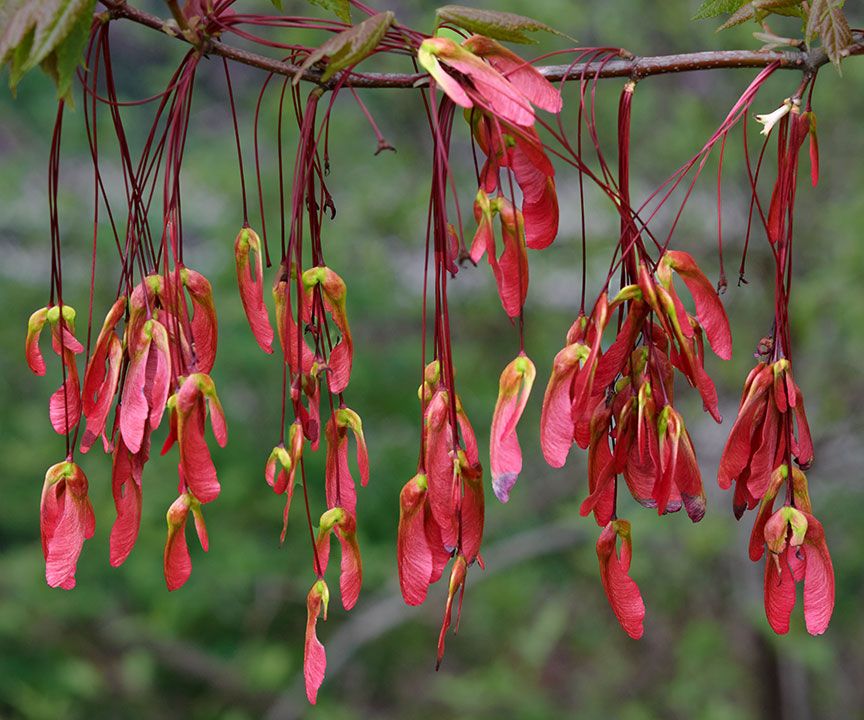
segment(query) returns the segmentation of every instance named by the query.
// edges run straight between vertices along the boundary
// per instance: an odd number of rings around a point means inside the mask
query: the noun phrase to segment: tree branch
[[[657,56],[647,56],[607,61],[601,68],[599,63],[580,63],[573,65],[548,65],[537,68],[551,81],[577,80],[584,76],[605,78],[618,77],[642,78],[653,75],[730,68],[761,68],[778,61],[780,68],[813,73],[830,61],[824,48],[818,47],[808,52],[795,50],[781,52],[744,50],[713,51]],[[322,83],[318,72],[311,70],[301,72],[297,65],[268,57],[214,39],[204,49],[206,54],[215,54],[240,63],[280,75],[293,76],[300,72],[302,79],[330,88],[336,85],[340,78],[336,77]],[[364,73],[352,72],[344,85],[359,88],[411,88],[423,83],[428,76],[423,73]],[[126,19],[158,31],[185,42],[190,42],[181,32],[177,32],[163,19],[135,8],[122,0],[101,0],[113,19]],[[848,55],[864,55],[864,36],[856,32],[856,42],[848,48]]]

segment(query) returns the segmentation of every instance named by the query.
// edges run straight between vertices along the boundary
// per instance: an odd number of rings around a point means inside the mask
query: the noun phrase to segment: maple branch
[[[619,77],[641,78],[654,75],[720,69],[765,67],[777,61],[779,68],[813,73],[830,61],[824,48],[818,47],[809,51],[793,50],[784,51],[724,50],[654,56],[636,56],[608,61],[600,67],[600,62],[541,66],[537,67],[549,81],[577,80],[584,76],[604,78]],[[299,66],[240,48],[212,38],[203,49],[206,54],[213,54],[276,74],[292,77],[299,73],[302,79],[330,89],[342,79],[339,75],[325,82],[321,82],[321,73],[314,70],[301,71]],[[126,19],[188,43],[189,39],[163,19],[138,9],[121,0],[100,0],[112,19]],[[424,73],[352,73],[343,85],[358,88],[411,88],[423,83],[429,77]],[[854,33],[856,42],[847,48],[848,55],[864,55],[864,33]]]

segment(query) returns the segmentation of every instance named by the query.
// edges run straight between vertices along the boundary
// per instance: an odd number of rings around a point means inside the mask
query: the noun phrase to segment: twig
[[[830,61],[827,54],[821,46],[809,52],[794,50],[780,52],[744,50],[712,51],[656,56],[636,57],[606,62],[597,75],[602,78],[617,77],[643,77],[662,74],[732,68],[760,68],[779,61],[779,68],[813,72]],[[301,70],[297,65],[264,56],[215,40],[208,45],[207,52],[280,75],[294,76]],[[352,73],[343,85],[358,88],[411,88],[424,81],[427,76],[421,73]],[[188,43],[188,38],[173,32],[163,19],[140,10],[121,0],[100,0],[113,18],[130,20]],[[551,81],[576,80],[585,75],[596,75],[590,64],[581,63],[573,65],[549,65],[537,68]],[[330,88],[340,81],[339,75],[323,83],[319,72],[308,70],[301,73],[301,79]],[[856,42],[848,48],[848,55],[864,55],[864,37],[856,33]]]

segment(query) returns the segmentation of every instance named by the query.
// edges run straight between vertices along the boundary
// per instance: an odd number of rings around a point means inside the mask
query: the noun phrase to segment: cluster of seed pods
[[[460,44],[442,37],[423,40],[417,57],[446,95],[438,105],[434,85],[426,97],[433,140],[433,171],[427,241],[434,291],[433,361],[427,363],[424,341],[424,374],[419,394],[422,410],[421,444],[417,472],[401,490],[397,548],[400,583],[404,600],[411,605],[423,603],[429,586],[439,580],[452,557],[447,601],[438,644],[438,664],[442,659],[456,595],[461,609],[468,569],[477,561],[480,565],[485,501],[483,474],[474,433],[457,392],[447,296],[448,281],[460,271],[460,261],[479,262],[485,254],[492,270],[504,312],[519,326],[520,352],[501,374],[499,398],[492,423],[490,457],[493,491],[505,503],[523,465],[516,428],[527,402],[536,372],[533,363],[524,352],[523,309],[529,287],[528,249],[540,250],[550,245],[557,234],[559,216],[553,168],[534,127],[536,107],[556,114],[563,107],[560,93],[535,69],[491,38],[473,35]],[[450,140],[457,106],[462,107],[477,146],[484,157],[473,208],[477,227],[470,248],[448,215]],[[426,323],[426,279],[424,290],[424,328]]]
[[[625,631],[634,639],[643,635],[644,603],[636,583],[628,576],[632,552],[631,525],[618,514],[618,479],[622,477],[635,502],[662,515],[684,509],[694,523],[705,515],[706,497],[694,446],[674,399],[675,370],[698,392],[709,415],[721,423],[716,389],[705,368],[705,342],[721,360],[732,358],[731,329],[717,290],[688,252],[668,249],[678,219],[713,146],[724,146],[729,132],[745,116],[759,88],[775,68],[769,67],[754,80],[701,151],[666,181],[640,208],[631,203],[629,185],[630,114],[636,82],[626,83],[619,106],[617,179],[603,157],[583,77],[580,110],[598,155],[600,172],[590,170],[580,150],[572,154],[571,164],[608,194],[621,218],[619,243],[607,281],[589,314],[583,306],[553,363],[541,414],[541,448],[549,465],[562,468],[573,443],[588,451],[588,493],[579,512],[593,515],[602,531],[596,545],[601,577],[612,608]],[[522,310],[528,290],[528,249],[548,247],[557,234],[558,206],[552,166],[535,129],[531,105],[556,113],[560,110],[560,96],[540,75],[489,39],[472,36],[459,45],[449,40],[430,39],[421,46],[419,59],[446,95],[432,133],[436,140],[435,159],[448,157],[452,117],[447,101],[464,107],[473,138],[486,159],[478,173],[479,188],[473,208],[478,229],[468,252],[446,217],[446,172],[433,173],[432,219],[436,268],[436,310],[444,309],[435,325],[435,354],[451,363],[446,306],[446,274],[458,272],[455,260],[467,258],[476,263],[487,253],[505,313],[522,328]],[[794,581],[804,577],[805,557],[797,549],[804,541],[792,531],[809,525],[812,575],[821,579],[805,583],[805,614],[810,632],[823,632],[833,609],[833,575],[821,528],[810,513],[803,472],[788,473],[792,458],[805,469],[813,456],[800,392],[792,382],[786,350],[779,351],[771,368],[761,365],[754,373],[788,378],[785,401],[775,390],[777,412],[766,412],[766,379],[754,390],[749,384],[718,477],[723,489],[741,473],[734,501],[736,515],[762,501],[750,556],[758,560],[766,543],[775,560],[766,566],[766,612],[775,631],[786,632],[794,597]],[[788,341],[788,284],[797,151],[810,131],[814,184],[819,162],[811,113],[799,117],[794,102],[787,101],[779,119],[792,107],[792,130],[787,141],[786,119],[782,119],[778,176],[768,216],[762,219],[778,263],[778,311],[773,328]],[[403,488],[399,556],[403,595],[412,605],[425,599],[425,586],[441,577],[432,514],[418,511],[442,481],[430,481],[423,467],[431,462],[421,449],[420,472]],[[502,373],[490,440],[491,483],[497,497],[505,503],[523,465],[516,430],[537,373],[523,347]],[[473,507],[475,491],[465,479],[465,454],[454,431],[445,483],[460,527],[474,528],[458,503]],[[696,171],[665,243],[658,241],[648,224],[693,167]],[[439,663],[455,591],[462,591],[471,558],[445,542],[445,549],[456,556],[439,647]],[[764,529],[780,484],[788,474],[787,503],[774,517],[770,538]],[[688,311],[676,288],[675,275],[689,292],[694,310]],[[606,348],[602,336],[617,315],[617,332]],[[758,172],[750,173],[753,201],[762,213],[756,189]],[[499,215],[503,250],[497,248],[493,220]],[[617,270],[620,290],[609,300],[609,287]],[[523,206],[518,210],[513,185],[519,188]],[[424,405],[424,427],[430,423],[429,408]],[[725,290],[721,251],[720,291]],[[796,561],[788,560],[789,548],[796,548]],[[498,69],[507,83],[491,74]]]
[[[815,118],[811,109],[801,112],[800,100],[786,101],[773,113],[762,117],[767,132],[777,123],[777,169],[767,216],[760,214],[775,262],[775,306],[771,333],[761,340],[755,354],[759,361],[745,380],[738,416],[733,425],[720,462],[718,478],[721,487],[728,490],[734,482],[733,511],[739,520],[746,511],[758,508],[749,543],[749,558],[756,563],[768,552],[765,563],[764,594],[766,616],[774,632],[787,633],[796,597],[796,583],[803,582],[804,622],[809,633],[819,635],[827,629],[834,607],[835,593],[833,568],[822,525],[813,515],[805,470],[809,469],[815,456],[802,393],[793,377],[789,308],[792,274],[793,224],[799,153],[809,136],[812,185],[818,182],[818,146],[815,133]]]
[[[110,559],[112,566],[121,566],[133,548],[140,528],[143,467],[149,458],[151,433],[158,428],[167,409],[170,429],[161,454],[178,445],[179,496],[168,510],[168,531],[164,559],[165,580],[170,590],[183,586],[191,572],[191,561],[185,539],[185,525],[191,510],[202,547],[207,550],[207,535],[201,507],[219,497],[220,487],[205,436],[205,421],[208,415],[215,441],[223,448],[227,441],[225,416],[210,374],[215,358],[218,332],[210,284],[199,272],[181,266],[167,275],[148,274],[129,295],[121,295],[110,308],[86,364],[83,384],[79,383],[76,357],[85,350],[75,337],[75,310],[69,305],[56,305],[38,310],[30,318],[26,346],[27,361],[34,374],[45,375],[46,367],[38,345],[40,333],[47,322],[51,327],[53,349],[61,358],[65,382],[51,397],[48,415],[57,434],[77,436],[83,422],[79,452],[86,453],[100,440],[105,452],[112,455],[112,486],[117,516],[110,535]],[[69,449],[66,460],[49,468],[42,494],[41,527],[48,585],[74,588],[76,564],[85,538],[92,536],[96,524],[87,494],[87,479]],[[116,410],[109,424],[112,406]]]
[[[86,370],[80,383],[76,356],[86,351],[75,335],[76,311],[63,301],[61,252],[56,197],[63,104],[55,128],[49,183],[52,193],[52,272],[50,302],[30,317],[24,353],[31,370],[41,376],[47,368],[38,343],[43,328],[50,327],[53,350],[59,357],[63,385],[50,397],[49,414],[54,431],[66,437],[66,459],[48,469],[42,494],[41,527],[48,585],[72,589],[82,544],[96,529],[86,476],[75,459],[76,452],[87,453],[98,442],[113,459],[111,483],[117,512],[110,536],[110,564],[120,566],[132,551],[141,523],[143,470],[151,452],[151,438],[167,414],[169,427],[162,454],[178,445],[178,496],[168,509],[163,571],[168,590],[178,590],[190,577],[192,566],[185,531],[190,512],[203,550],[209,548],[202,507],[219,496],[220,486],[209,446],[207,420],[218,446],[228,442],[225,415],[210,374],[216,360],[218,328],[211,286],[206,277],[184,264],[179,179],[195,74],[201,57],[192,51],[185,57],[157,109],[151,133],[138,162],[132,162],[111,69],[109,25],[96,24],[88,48],[88,73],[84,75],[85,114],[96,179],[96,222],[105,206],[121,260],[120,289],[91,348],[93,292],[88,320]],[[289,216],[290,232],[271,282],[277,333],[273,333],[264,293],[264,257],[270,258],[267,247],[247,221],[244,179],[244,220],[233,247],[240,300],[259,348],[272,354],[274,335],[278,338],[283,369],[283,409],[278,441],[264,464],[264,479],[284,500],[283,540],[296,478],[301,476],[315,577],[309,596],[305,661],[308,697],[313,703],[324,674],[326,659],[315,632],[318,615],[326,616],[329,594],[326,581],[331,537],[335,534],[342,548],[339,589],[346,610],[357,602],[362,582],[362,564],[357,540],[356,491],[349,464],[349,436],[354,436],[360,483],[368,483],[369,463],[360,416],[343,403],[353,363],[353,341],[348,321],[344,280],[324,263],[320,232],[324,211],[334,211],[323,177],[316,112],[321,90],[311,92],[304,112],[298,112],[300,135]],[[120,147],[128,200],[126,238],[122,238],[100,174],[96,110],[100,101],[109,106],[111,123]],[[318,450],[322,435],[326,444],[325,507],[315,530],[311,519],[303,461],[304,449]],[[163,186],[162,233],[157,242],[150,235],[150,204],[160,175]],[[322,386],[326,388],[329,418],[321,421]],[[303,259],[304,222],[308,228],[310,257]],[[96,232],[91,288],[96,286]],[[231,81],[226,62],[226,81],[233,111]]]
[[[461,42],[392,27],[393,15],[385,12],[340,33],[318,51],[275,43],[304,66],[363,40],[376,52],[404,52],[406,39],[432,80],[421,92],[433,147],[422,327],[432,314],[431,344],[423,336],[420,385],[420,446],[417,470],[401,490],[396,562],[404,601],[417,606],[450,565],[449,588],[436,656],[440,665],[457,595],[459,611],[470,567],[480,564],[485,510],[483,469],[474,430],[457,391],[447,287],[466,262],[489,262],[503,310],[518,331],[518,352],[502,371],[491,423],[489,464],[493,494],[506,504],[523,467],[517,429],[537,376],[525,350],[523,312],[529,285],[529,250],[542,251],[557,237],[560,213],[551,152],[578,172],[608,195],[621,221],[607,280],[589,312],[585,301],[584,198],[582,205],[583,284],[581,307],[554,361],[543,399],[540,427],[542,453],[550,466],[563,467],[574,444],[587,452],[587,494],[579,510],[601,528],[596,545],[601,581],[614,614],[630,637],[641,637],[646,605],[631,574],[632,526],[618,514],[620,478],[636,503],[663,515],[683,509],[694,523],[705,515],[706,497],[693,443],[675,403],[675,372],[696,390],[707,412],[720,423],[717,392],[705,368],[705,342],[721,360],[732,358],[731,330],[717,290],[689,253],[668,248],[678,219],[711,150],[741,121],[774,65],[757,76],[704,147],[639,207],[630,198],[630,118],[636,82],[627,81],[619,102],[617,174],[605,162],[594,118],[594,77],[582,73],[576,145],[569,143],[560,120],[562,94],[530,64],[491,38],[471,33]],[[117,511],[110,539],[110,564],[122,565],[135,544],[141,521],[142,478],[153,435],[167,414],[169,427],[162,454],[178,447],[178,495],[168,510],[163,574],[171,591],[190,578],[191,562],[185,531],[190,511],[204,551],[208,543],[202,508],[221,492],[207,437],[224,447],[228,429],[211,374],[217,353],[217,320],[209,281],[184,263],[179,177],[199,54],[187,54],[161,99],[149,138],[137,164],[130,157],[111,70],[108,25],[94,25],[88,49],[84,107],[95,172],[96,220],[101,202],[107,208],[122,266],[118,290],[91,350],[92,290],[86,347],[75,337],[76,311],[64,302],[56,199],[62,103],[52,146],[52,270],[50,302],[31,316],[26,339],[26,362],[37,376],[47,373],[38,339],[48,325],[63,380],[48,402],[51,426],[66,439],[66,459],[47,470],[41,504],[41,530],[48,585],[72,589],[82,545],[96,527],[85,474],[73,457],[100,443],[113,460],[111,485]],[[256,109],[256,170],[263,239],[249,225],[240,139],[228,65],[224,63],[240,166],[244,219],[233,248],[240,299],[257,346],[271,355],[277,338],[283,375],[281,424],[263,471],[266,482],[284,500],[282,541],[297,483],[302,488],[315,579],[308,594],[304,666],[307,698],[314,704],[326,670],[326,653],[317,635],[317,621],[327,618],[330,590],[326,580],[333,534],[340,544],[339,594],[346,611],[356,605],[362,583],[355,473],[364,487],[369,479],[369,459],[360,416],[344,403],[353,365],[354,343],[348,319],[346,282],[326,263],[321,225],[336,212],[327,184],[327,131],[333,102],[319,120],[320,86],[303,98],[296,82],[289,89],[299,133],[291,186],[285,193],[281,152],[282,108],[291,79],[283,83],[278,107],[281,253],[272,263],[267,238],[257,135],[261,99],[274,75],[265,80]],[[833,610],[833,573],[822,527],[813,515],[805,475],[814,455],[801,392],[792,377],[789,319],[793,218],[798,153],[809,135],[814,185],[819,164],[812,110],[799,110],[802,90],[776,112],[762,118],[768,132],[778,121],[778,172],[767,216],[756,192],[759,172],[747,164],[753,199],[776,261],[775,312],[771,335],[763,340],[720,464],[719,483],[724,490],[734,484],[734,515],[759,506],[749,549],[754,562],[769,550],[765,573],[765,609],[773,630],[787,632],[798,580],[803,580],[806,629],[823,633]],[[120,238],[99,171],[96,122],[98,102],[106,102],[120,147],[128,202],[126,235]],[[477,160],[473,239],[466,243],[449,165],[451,139],[458,108],[462,108]],[[308,495],[303,453],[318,450],[325,443],[325,508],[315,526]],[[665,242],[659,240],[650,222],[693,168],[697,168]],[[213,32],[271,22],[266,16],[233,16],[227,4],[216,9],[202,26]],[[158,243],[150,237],[148,215],[161,167],[163,206]],[[587,48],[575,57],[600,67],[624,51]],[[265,299],[265,265],[271,267],[275,333]],[[582,150],[583,126],[590,136],[600,169],[593,169]],[[557,116],[558,129],[543,120],[538,110]],[[79,354],[87,355],[83,381],[79,381]],[[380,149],[387,145],[372,120]],[[773,509],[785,485],[785,502]],[[540,125],[552,140],[541,141]]]

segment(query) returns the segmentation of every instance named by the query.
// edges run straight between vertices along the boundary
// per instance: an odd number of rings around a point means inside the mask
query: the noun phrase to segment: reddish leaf
[[[552,372],[545,392],[540,424],[541,446],[546,462],[553,467],[561,467],[565,464],[566,458],[573,441],[574,424],[571,415],[571,402],[570,389],[576,374],[580,369],[580,362],[585,361],[590,353],[590,348],[581,342],[568,345],[557,354],[554,360]]]
[[[765,606],[770,626],[780,635],[788,632],[790,615],[795,602],[795,583],[804,580],[804,612],[807,631],[814,635],[822,634],[827,628],[834,608],[834,580],[833,569],[822,526],[812,515],[787,505],[782,507],[769,518],[764,527],[764,538],[771,555],[766,561],[765,590]]]
[[[323,646],[318,639],[316,631],[317,621],[320,615],[326,622],[329,599],[329,590],[323,579],[319,579],[312,587],[307,596],[307,620],[304,650],[304,675],[307,698],[312,705],[316,703],[318,690],[323,682],[326,666],[326,654]]]
[[[794,409],[794,414],[796,422],[797,437],[793,438],[792,450],[796,461],[801,468],[805,469],[809,468],[813,461],[814,453],[814,448],[808,421],[807,421],[802,392],[795,386],[795,395],[796,401]]]
[[[785,439],[781,437],[782,425],[782,416],[771,403],[768,402],[764,421],[761,426],[761,431],[758,435],[758,445],[756,451],[751,456],[748,463],[749,476],[747,480],[748,493],[755,498],[762,498],[770,482],[771,475],[777,466],[775,459],[778,454],[778,445]],[[755,434],[753,439],[755,445],[757,436]]]
[[[496,199],[501,225],[503,251],[492,266],[502,305],[509,317],[513,318],[518,317],[526,300],[529,278],[529,271],[525,240],[525,226],[521,212],[502,196]]]
[[[316,543],[316,560],[320,567],[315,570],[323,575],[326,571],[329,561],[331,535],[335,532],[340,542],[342,552],[340,578],[340,588],[344,609],[349,610],[356,604],[362,583],[362,562],[356,536],[356,521],[354,516],[341,507],[328,509],[321,517]]]
[[[191,323],[192,340],[194,345],[195,369],[202,373],[209,373],[212,369],[215,359],[217,345],[218,325],[212,295],[212,288],[208,280],[201,274],[184,266],[180,271],[180,277],[190,296],[193,308]]]
[[[64,353],[64,357],[68,363],[66,369],[66,380],[51,396],[49,400],[49,416],[53,429],[59,434],[66,434],[77,425],[81,415],[81,404],[79,384],[77,369],[72,358]]]
[[[354,607],[358,599],[362,583],[362,562],[359,547],[357,542],[354,519],[347,515],[345,520],[337,527],[336,534],[341,546],[340,591],[343,606],[346,611]]]
[[[314,356],[300,332],[293,313],[292,300],[292,292],[297,291],[293,283],[285,261],[276,277],[273,288],[277,331],[284,358],[293,373],[309,373],[315,360]],[[297,358],[302,358],[302,369]]]
[[[474,103],[464,88],[440,66],[440,61],[469,78],[484,105],[488,106],[489,111],[503,120],[519,126],[529,126],[534,124],[534,114],[530,103],[523,93],[507,80],[496,70],[476,55],[448,38],[439,37],[424,39],[418,51],[418,61],[432,76],[454,103],[462,107],[472,107]]]
[[[440,529],[442,542],[448,548],[455,548],[458,541],[458,531],[455,519],[455,497],[456,489],[454,467],[453,429],[450,423],[448,393],[439,389],[427,406],[424,421],[424,443],[429,505],[436,523]]]
[[[327,442],[325,477],[327,508],[341,507],[353,515],[356,511],[356,491],[355,484],[348,465],[348,442],[346,428],[339,424],[337,417],[338,411],[330,419],[325,427],[325,435]]]
[[[836,0],[813,0],[810,4],[810,8],[805,31],[805,36],[808,41],[818,35],[822,45],[831,61],[839,70],[841,61],[849,52],[848,48],[853,44],[854,37],[843,9],[844,2]]]
[[[261,348],[267,353],[272,353],[273,332],[263,297],[263,268],[260,239],[255,231],[245,226],[237,235],[234,247],[238,285],[245,314],[255,338]]]
[[[773,472],[769,486],[761,500],[760,506],[752,529],[749,544],[749,556],[752,562],[756,562],[764,555],[765,541],[765,527],[773,512],[774,503],[779,489],[788,476],[788,466],[782,465]]]
[[[195,529],[201,546],[204,552],[209,552],[209,539],[203,515],[201,504],[193,500],[190,508],[193,514]]]
[[[94,354],[85,374],[83,402],[85,416],[87,420],[81,443],[81,452],[86,453],[99,436],[103,434],[108,415],[117,390],[123,357],[122,342],[113,332],[109,336],[104,353]],[[97,362],[101,362],[101,367],[91,372]],[[107,360],[107,372],[104,365]]]
[[[144,465],[148,459],[150,446],[150,433],[148,428],[141,448],[137,454],[131,453],[125,445],[121,435],[113,452],[112,473],[112,490],[117,516],[111,530],[110,539],[110,564],[114,567],[119,567],[126,559],[133,548],[137,538],[140,526],[142,499],[142,490],[141,483]]]
[[[185,493],[179,496],[169,508],[166,516],[168,529],[163,559],[163,569],[167,587],[170,592],[183,586],[191,575],[192,565],[185,535],[185,529],[189,511],[191,497]]]
[[[45,375],[46,371],[45,363],[38,344],[41,332],[47,320],[49,308],[43,307],[34,312],[30,317],[28,321],[28,326],[25,344],[25,355],[27,363],[32,372],[39,376]]]
[[[290,455],[281,442],[271,452],[265,465],[265,479],[275,493],[281,494],[287,490],[289,473],[294,469]],[[279,467],[278,478],[276,473],[277,463]]]
[[[116,332],[116,327],[122,317],[126,307],[126,295],[121,295],[109,311],[104,321],[91,356],[87,364],[83,382],[82,407],[84,415],[89,418],[100,403],[105,401],[102,395],[103,391],[110,388],[110,384],[106,387],[105,383],[106,377],[110,377],[112,369],[111,359],[113,355],[114,347],[119,341]]]
[[[206,401],[212,431],[215,438],[220,447],[225,447],[227,443],[227,426],[223,409],[217,394],[214,381],[207,375],[202,373],[197,373],[194,377],[196,378],[199,389]]]
[[[673,284],[670,282],[667,288],[661,285],[656,287],[655,291],[662,306],[667,310],[667,314],[670,320],[672,320],[675,330],[680,332],[684,338],[691,339],[695,336],[694,328],[691,322],[688,313],[675,289]]]
[[[605,389],[614,382],[616,377],[622,370],[633,349],[635,341],[642,329],[648,310],[642,300],[632,300],[623,324],[611,346],[602,355],[599,359],[594,381],[594,386],[599,389]]]
[[[168,334],[164,326],[157,321],[153,321],[152,330],[152,340],[146,366],[144,392],[149,409],[149,422],[151,429],[157,428],[161,422],[170,390],[171,376],[171,353]]]
[[[368,483],[369,479],[369,463],[368,452],[362,427],[362,422],[358,414],[350,408],[342,407],[336,411],[336,417],[337,423],[340,427],[350,429],[355,437],[356,447],[356,456],[358,468],[361,479],[361,485],[365,487]]]
[[[718,483],[722,489],[728,489],[732,483],[749,464],[751,455],[751,439],[759,423],[763,421],[766,409],[767,393],[772,383],[772,372],[769,367],[761,364],[755,368],[759,372],[748,377],[749,387],[745,386],[746,391],[736,420],[731,430],[722,454],[718,472]]]
[[[62,314],[60,305],[49,307],[47,314],[47,319],[51,325],[52,331],[52,348],[57,355],[61,355],[61,347],[74,355],[83,353],[84,349],[75,336],[75,326],[76,312],[72,306],[62,304]]]
[[[456,549],[445,546],[440,528],[434,518],[429,502],[427,501],[423,512],[424,518],[424,528],[427,540],[432,556],[432,572],[429,580],[429,584],[435,583],[440,579],[447,564]]]
[[[287,530],[288,518],[295,485],[296,472],[302,458],[304,438],[301,426],[296,420],[291,426],[289,430],[288,440],[289,444],[288,450],[291,463],[291,468],[286,472],[283,467],[282,473],[286,473],[287,475],[284,480],[286,499],[283,514],[283,524],[280,536],[280,543],[284,542]]]
[[[185,481],[193,495],[202,503],[210,502],[218,496],[221,489],[218,481],[214,464],[204,437],[205,427],[205,406],[200,384],[202,374],[194,374],[187,377],[176,396],[177,432],[180,454],[180,464]]]
[[[665,514],[672,490],[673,477],[677,468],[680,427],[677,422],[677,415],[671,407],[667,405],[662,410],[658,418],[658,429],[660,472],[654,487],[652,496],[656,503],[658,515]]]
[[[467,568],[467,564],[466,560],[462,555],[458,555],[455,560],[452,569],[449,583],[448,594],[442,626],[439,635],[436,666],[436,671],[442,661],[445,649],[445,638],[447,630],[449,629],[452,621],[452,607],[455,594],[461,590],[464,594],[464,586],[466,578]],[[458,626],[458,617],[459,613],[457,611],[457,628]],[[460,596],[460,610],[461,608],[461,594]]]
[[[425,510],[427,506],[427,480],[425,475],[419,473],[407,482],[400,493],[400,516],[397,537],[397,558],[400,586],[403,598],[408,605],[420,605],[425,601],[433,570],[433,556],[426,533],[425,522]]]
[[[131,452],[137,453],[140,448],[146,424],[150,415],[148,400],[145,390],[148,378],[148,366],[151,344],[156,333],[160,334],[156,327],[164,329],[158,321],[151,319],[137,326],[138,332],[133,335],[134,329],[131,325],[127,330],[128,348],[130,360],[126,373],[119,411],[120,417],[120,430],[125,444]]]
[[[780,555],[769,555],[765,560],[764,597],[766,616],[771,627],[777,634],[784,634],[788,632],[791,613],[795,603],[795,583],[788,562],[789,547],[784,547]]]
[[[479,468],[480,464],[479,459],[479,452],[475,433],[472,425],[465,411],[458,393],[456,396],[456,407],[457,423],[461,436],[467,460],[469,466]]]
[[[727,316],[714,286],[702,272],[692,257],[686,252],[669,250],[663,255],[663,263],[668,264],[681,277],[694,299],[697,318],[704,329],[711,345],[717,355],[723,359],[732,359],[732,340]]]
[[[46,580],[49,586],[70,589],[75,586],[75,572],[84,540],[92,536],[95,530],[95,519],[88,495],[88,481],[82,470],[74,462],[66,461],[51,466],[46,473],[40,505],[40,527],[43,551],[46,563]]]
[[[486,192],[481,187],[478,191],[473,208],[475,220],[478,225],[469,254],[471,261],[476,264],[487,252],[490,264],[497,262],[497,257],[492,220],[493,216],[492,205]]]
[[[792,484],[793,498],[795,506],[804,512],[812,514],[812,505],[810,500],[807,479],[805,473],[793,466],[792,473]]]
[[[460,517],[461,539],[460,552],[468,564],[472,564],[477,557],[481,548],[484,524],[485,500],[481,468],[477,466],[472,467],[467,464],[464,452],[459,452],[460,469],[459,474],[462,480],[463,492],[460,508]]]
[[[835,600],[835,588],[833,567],[821,523],[808,513],[808,523],[807,534],[802,547],[806,562],[806,571],[803,596],[805,622],[808,632],[812,635],[821,635],[827,629],[833,612]]]
[[[674,485],[680,493],[686,511],[692,522],[699,522],[704,516],[707,502],[694,446],[681,418],[681,434],[678,452],[678,460],[673,478]]]
[[[571,388],[571,418],[575,426],[574,438],[580,447],[586,448],[590,441],[590,419],[597,402],[593,392],[594,384],[594,379],[601,350],[602,335],[608,319],[608,307],[607,298],[605,292],[599,296],[589,320],[587,339],[591,342],[590,351],[582,366],[582,370],[575,375]]]
[[[331,392],[337,394],[344,391],[350,379],[353,357],[353,342],[346,312],[346,285],[340,276],[326,266],[318,266],[304,272],[302,278],[306,294],[305,308],[312,308],[312,292],[316,286],[321,288],[325,309],[329,312],[341,335],[340,339],[333,347],[328,360],[328,385]]]
[[[536,199],[530,201],[527,195],[523,198],[522,211],[525,227],[526,243],[528,248],[539,250],[547,247],[553,242],[557,235],[559,222],[559,211],[557,193],[554,180],[550,177],[542,176],[542,191]]]
[[[438,60],[435,52],[424,42],[418,50],[418,61],[431,76],[453,103],[464,108],[472,108],[474,104],[459,82],[445,71]]]
[[[626,464],[623,470],[625,481],[634,499],[644,507],[655,508],[657,503],[652,496],[653,488],[659,473],[659,455],[658,440],[655,434],[646,438],[644,450],[640,455],[638,445],[634,443],[630,446]]]
[[[623,520],[615,520],[608,523],[599,536],[596,547],[600,568],[601,579],[610,604],[621,626],[630,637],[638,639],[642,636],[645,607],[638,586],[628,575],[631,552],[630,522]],[[622,543],[620,552],[616,551],[617,540],[620,536]]]
[[[580,515],[586,516],[593,511],[598,525],[605,526],[611,518],[614,509],[615,489],[612,483],[617,474],[616,463],[609,446],[608,435],[610,431],[610,420],[613,410],[601,402],[595,408],[590,427],[590,440],[588,448],[588,483],[589,495],[580,506]],[[631,441],[631,434],[624,431],[619,421],[618,430],[618,437],[615,447],[615,456],[625,455]]]
[[[535,366],[527,356],[521,354],[504,368],[499,380],[499,392],[491,427],[490,452],[490,462],[493,490],[499,501],[506,502],[522,468],[522,455],[516,431],[516,427],[523,413],[531,391],[536,374]]]
[[[527,97],[536,106],[553,113],[559,113],[562,107],[562,98],[557,89],[532,65],[508,49],[484,35],[472,35],[462,45],[478,56],[485,59]]]
[[[160,452],[163,457],[173,446],[177,441],[177,423],[176,400],[176,396],[171,396],[168,401],[169,421],[169,430]]]

